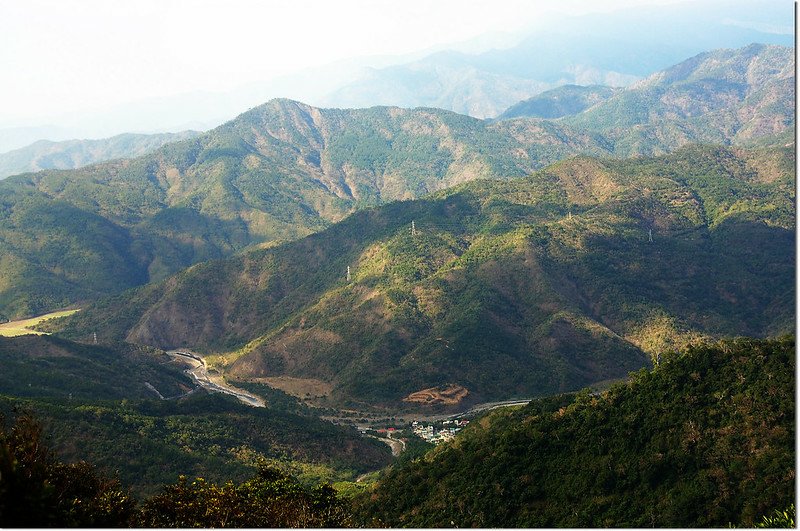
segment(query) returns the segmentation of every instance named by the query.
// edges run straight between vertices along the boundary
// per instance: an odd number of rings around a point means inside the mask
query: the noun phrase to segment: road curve
[[[209,375],[205,360],[200,356],[191,352],[183,350],[172,350],[166,352],[170,357],[192,365],[184,371],[190,375],[195,382],[207,390],[213,392],[218,392],[231,395],[235,397],[245,404],[255,407],[265,407],[266,405],[263,399],[246,391],[231,386],[224,382],[221,378],[216,381],[212,381]]]

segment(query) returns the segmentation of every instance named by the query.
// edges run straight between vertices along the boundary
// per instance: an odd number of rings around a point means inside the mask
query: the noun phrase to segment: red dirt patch
[[[448,384],[450,385],[430,388],[421,390],[410,394],[402,400],[405,402],[427,405],[435,405],[439,404],[452,405],[459,404],[462,400],[468,396],[469,392],[466,388],[457,384]]]

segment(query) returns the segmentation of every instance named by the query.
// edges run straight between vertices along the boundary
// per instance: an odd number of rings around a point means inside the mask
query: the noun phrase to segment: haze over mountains
[[[16,128],[7,135],[0,128],[0,152],[22,147],[38,139],[100,138],[125,132],[159,132],[212,127],[234,117],[243,110],[277,97],[287,97],[319,107],[367,107],[385,105],[405,107],[434,106],[480,118],[493,118],[516,102],[565,83],[623,86],[694,55],[719,48],[737,48],[754,42],[792,46],[792,3],[771,0],[707,1],[629,7],[622,11],[572,16],[551,14],[531,22],[532,27],[506,37],[499,43],[494,39],[476,38],[474,43],[440,45],[425,56],[367,57],[311,68],[227,91],[203,91],[165,96],[87,112],[62,114],[46,118],[47,128]]]
[[[93,140],[70,140],[59,142],[40,140],[26,147],[0,154],[0,179],[13,175],[47,169],[72,169],[117,158],[133,158],[150,152],[167,143],[195,137],[201,133],[193,131],[186,131],[179,133],[169,133],[145,135],[128,133],[105,139]]]

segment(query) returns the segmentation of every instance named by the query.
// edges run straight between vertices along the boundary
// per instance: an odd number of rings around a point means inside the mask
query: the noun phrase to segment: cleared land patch
[[[79,311],[77,308],[72,310],[67,310],[54,312],[22,320],[12,321],[6,323],[0,324],[0,336],[7,337],[13,337],[25,335],[42,335],[46,333],[31,329],[35,326],[44,321],[71,315]]]

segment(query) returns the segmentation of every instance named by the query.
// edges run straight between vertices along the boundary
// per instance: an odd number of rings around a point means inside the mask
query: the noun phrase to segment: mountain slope
[[[571,85],[564,85],[555,89],[549,90],[511,106],[498,116],[496,120],[501,120],[525,117],[532,118],[545,118],[552,119],[577,114],[596,104],[606,100],[622,89],[598,85],[585,86]]]
[[[591,135],[575,134],[556,124],[491,125],[474,119],[435,109],[408,110],[385,108],[346,111],[318,109],[286,100],[273,100],[196,139],[173,143],[134,160],[119,160],[70,171],[46,171],[9,178],[0,183],[0,279],[0,313],[8,318],[33,314],[93,298],[161,278],[193,263],[225,256],[251,245],[291,240],[318,230],[358,208],[394,199],[412,198],[476,178],[517,177],[577,151],[605,153],[601,143]]]
[[[630,381],[598,396],[559,397],[533,402],[519,410],[495,413],[470,424],[452,443],[437,448],[418,460],[388,473],[365,501],[364,514],[380,519],[367,525],[397,527],[573,527],[696,527],[755,526],[763,516],[788,507],[794,501],[795,483],[795,350],[794,338],[769,341],[740,339],[688,348],[651,371],[641,371]]]
[[[41,313],[162,278],[196,262],[225,257],[249,246],[272,245],[316,232],[356,210],[398,199],[412,199],[480,178],[516,178],[573,155],[637,155],[663,152],[695,140],[754,145],[787,145],[793,143],[793,77],[788,72],[792,60],[789,48],[759,45],[704,54],[654,76],[638,88],[626,90],[584,112],[557,120],[517,119],[492,123],[441,110],[380,107],[354,110],[319,109],[288,100],[274,100],[249,111],[230,122],[196,138],[163,146],[153,153],[131,160],[119,160],[70,171],[53,170],[15,176],[0,183],[0,315],[9,318]]]
[[[69,140],[57,142],[41,140],[28,146],[0,154],[0,179],[11,175],[48,169],[74,169],[94,163],[120,158],[132,158],[151,152],[167,143],[192,138],[201,133],[194,131],[185,131],[178,133],[148,134],[136,134],[126,133],[109,138],[93,140]]]
[[[757,138],[790,133],[794,125],[794,50],[788,47],[754,44],[744,48],[703,53],[645,79],[582,113],[564,119],[564,123],[577,128],[601,132],[613,142],[615,154],[622,155],[663,153],[686,143],[701,142],[745,144]]]
[[[230,374],[243,379],[285,376],[321,381],[333,387],[329,400],[400,403],[407,395],[426,388],[456,384],[470,392],[466,401],[551,394],[623,375],[647,363],[648,354],[695,336],[736,334],[769,335],[793,327],[794,259],[793,152],[789,149],[749,151],[694,146],[665,157],[622,161],[575,158],[516,181],[472,183],[427,200],[394,203],[356,214],[318,234],[278,248],[251,252],[228,260],[200,264],[162,282],[101,302],[59,324],[68,336],[81,339],[95,330],[105,338],[169,347],[186,346],[205,352],[229,352]],[[344,279],[349,265],[353,280]]]

